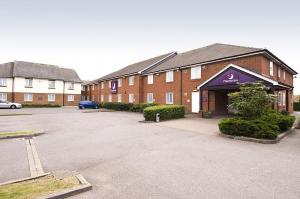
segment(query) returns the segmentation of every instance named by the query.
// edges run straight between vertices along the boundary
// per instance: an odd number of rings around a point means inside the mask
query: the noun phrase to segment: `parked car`
[[[91,101],[80,101],[79,105],[78,106],[79,109],[91,108],[92,109],[97,109],[99,108],[99,104],[97,102]]]
[[[10,108],[11,109],[22,108],[22,105],[21,104],[7,101],[0,100],[0,108]]]

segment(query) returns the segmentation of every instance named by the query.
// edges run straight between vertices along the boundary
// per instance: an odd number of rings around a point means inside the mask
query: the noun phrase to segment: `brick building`
[[[120,70],[95,80],[90,86],[98,87],[98,90],[93,95],[99,95],[99,100],[94,97],[95,100],[101,102],[127,102],[138,103],[155,102],[161,104],[181,104],[185,106],[187,111],[197,113],[201,111],[210,111],[216,115],[227,114],[228,99],[227,94],[239,89],[237,83],[263,81],[271,93],[275,93],[278,97],[273,106],[275,110],[283,110],[292,111],[293,81],[293,76],[297,74],[294,70],[273,54],[268,49],[255,48],[222,44],[211,45],[179,54],[175,52],[163,55],[128,66]]]
[[[81,92],[81,81],[78,75],[73,69],[61,68],[57,66],[42,64],[20,61],[8,62],[0,65],[0,100],[5,101],[9,101],[24,104],[57,104],[63,106],[77,106],[80,100]]]

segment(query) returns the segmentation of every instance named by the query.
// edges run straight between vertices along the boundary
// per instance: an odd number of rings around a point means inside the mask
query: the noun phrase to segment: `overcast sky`
[[[199,1],[152,0],[148,1],[138,0],[134,1],[128,0],[124,1],[68,0],[0,0],[0,63],[18,60],[52,64],[75,69],[83,80],[92,80],[130,64],[165,53],[173,51],[182,52],[214,43],[224,43],[264,48],[268,49],[298,72],[300,72],[300,3],[296,1],[264,1],[260,0],[242,1],[229,0],[225,1]],[[300,77],[295,79],[296,93],[300,94]]]

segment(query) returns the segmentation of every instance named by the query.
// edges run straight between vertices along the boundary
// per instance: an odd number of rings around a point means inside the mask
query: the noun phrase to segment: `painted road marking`
[[[25,139],[26,146],[28,158],[29,165],[31,176],[34,177],[44,174],[44,172],[39,158],[38,155],[33,139]]]

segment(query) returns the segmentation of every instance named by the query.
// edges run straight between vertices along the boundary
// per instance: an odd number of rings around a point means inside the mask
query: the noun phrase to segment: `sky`
[[[17,60],[51,64],[75,69],[83,80],[93,80],[130,64],[173,51],[182,52],[198,48],[215,43],[223,43],[253,47],[266,48],[298,72],[300,72],[300,1],[287,0],[283,1],[254,0],[248,1],[233,0],[221,1],[160,0],[143,1],[143,0],[110,1],[82,0],[0,0],[0,63]],[[295,93],[300,95],[300,75],[295,80]]]

